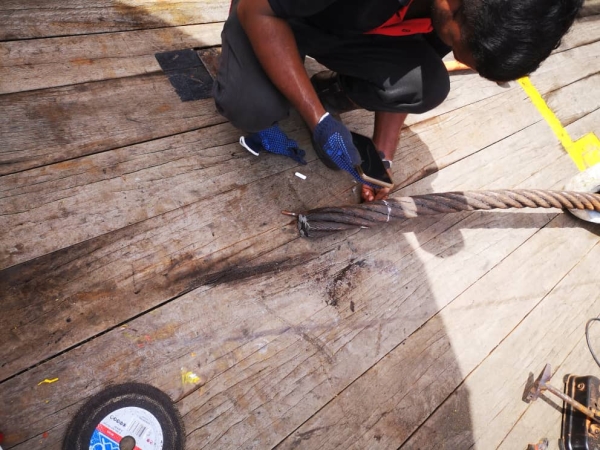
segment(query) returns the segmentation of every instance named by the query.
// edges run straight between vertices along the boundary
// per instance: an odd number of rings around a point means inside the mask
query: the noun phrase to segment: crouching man
[[[422,113],[436,107],[446,98],[449,90],[449,76],[441,59],[451,50],[457,60],[471,67],[484,77],[494,81],[511,81],[533,72],[558,44],[571,25],[583,0],[234,0],[222,34],[222,57],[214,92],[217,108],[232,124],[248,133],[242,142],[250,151],[265,151],[286,155],[302,163],[304,152],[278,128],[277,122],[287,117],[292,106],[298,111],[312,132],[315,151],[332,166],[345,170],[362,183],[362,198],[366,201],[385,198],[390,190],[377,188],[361,179],[355,168],[361,162],[349,131],[337,118],[340,113],[360,108],[375,112],[374,144],[390,165],[399,142],[401,127],[409,113]],[[329,69],[309,79],[303,64],[304,56],[310,56]]]

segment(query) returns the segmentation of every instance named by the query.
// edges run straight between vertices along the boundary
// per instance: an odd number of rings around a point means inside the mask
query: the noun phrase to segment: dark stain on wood
[[[209,285],[213,286],[230,283],[240,282],[250,278],[259,277],[269,274],[274,275],[295,268],[304,264],[315,255],[300,255],[293,258],[284,258],[265,263],[245,266],[240,264],[216,272],[206,273],[206,267],[198,269],[197,274],[189,273],[185,274],[185,278],[194,278],[185,290],[186,292],[197,288],[204,285]]]
[[[320,432],[328,430],[332,426],[325,426],[321,427],[317,427],[304,432],[299,432],[295,433],[294,438],[289,448],[297,448],[301,445],[303,441],[311,439],[313,435],[320,435],[319,431]]]
[[[359,269],[366,266],[366,263],[363,259],[358,261],[353,261],[348,265],[336,273],[333,279],[327,285],[326,290],[328,298],[325,302],[331,306],[337,307],[340,301],[346,298],[350,292],[354,289],[356,283],[361,281],[356,279]],[[354,311],[352,301],[351,310]]]

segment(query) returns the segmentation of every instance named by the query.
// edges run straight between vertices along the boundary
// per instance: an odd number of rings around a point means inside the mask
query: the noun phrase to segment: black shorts
[[[291,20],[290,23],[301,55],[314,57],[319,63],[340,74],[340,82],[345,93],[359,106],[370,111],[421,113],[433,109],[445,99],[449,91],[449,77],[441,58],[451,50],[434,33],[397,37],[378,35],[337,36],[326,33],[300,20]],[[254,54],[252,47],[238,19],[234,1],[234,6],[222,32],[222,57],[213,93],[218,111],[235,126],[247,132],[259,131],[289,116],[290,104],[271,82]]]

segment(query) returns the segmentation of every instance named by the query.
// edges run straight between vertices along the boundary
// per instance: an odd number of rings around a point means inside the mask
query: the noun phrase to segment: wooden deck
[[[307,131],[296,115],[281,126],[307,150],[308,167],[275,155],[252,156],[237,144],[240,133],[216,113],[212,99],[182,103],[153,57],[156,52],[217,45],[229,1],[123,0],[4,0],[0,6],[0,428],[5,449],[59,449],[66,426],[87,398],[113,382],[146,381],[170,394],[184,418],[189,449],[253,448],[520,449],[547,436],[556,450],[562,406],[552,398],[529,405],[521,400],[528,376],[550,362],[556,370],[554,384],[561,387],[563,374],[599,374],[585,344],[584,323],[600,313],[600,229],[555,210],[456,214],[415,220],[313,240],[299,238],[294,224],[279,212],[357,202],[357,188],[348,175],[328,170],[314,155]],[[409,117],[394,164],[395,195],[487,188],[560,188],[578,171],[518,84],[502,87],[471,74],[453,75],[449,99],[432,113]],[[591,131],[600,136],[600,15],[580,18],[574,29],[531,79],[575,140]],[[372,114],[352,112],[343,117],[352,130],[371,133]],[[600,348],[600,327],[591,335]],[[305,181],[293,176],[297,170],[308,176]],[[181,377],[191,371],[198,379]]]

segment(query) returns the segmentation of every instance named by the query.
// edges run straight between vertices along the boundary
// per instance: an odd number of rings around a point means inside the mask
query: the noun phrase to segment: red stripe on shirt
[[[384,23],[378,27],[365,33],[366,34],[375,34],[391,36],[403,36],[415,34],[423,34],[433,31],[432,23],[430,18],[422,18],[403,20],[412,2],[412,0],[409,4],[403,7]]]

